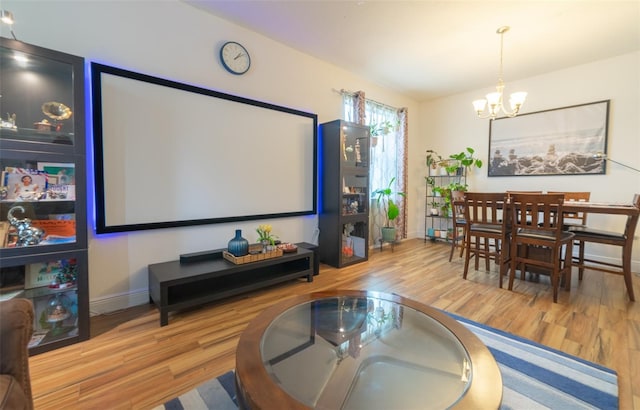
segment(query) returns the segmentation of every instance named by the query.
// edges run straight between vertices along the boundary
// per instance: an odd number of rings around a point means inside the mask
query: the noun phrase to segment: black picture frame
[[[610,99],[565,107],[495,119],[490,121],[488,170],[488,177],[521,176],[571,175],[587,175],[602,174],[606,173],[605,162],[601,157],[597,159],[596,154],[606,154]]]

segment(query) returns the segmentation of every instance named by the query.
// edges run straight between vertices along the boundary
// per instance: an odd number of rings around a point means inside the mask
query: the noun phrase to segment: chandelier
[[[507,117],[515,117],[518,113],[527,95],[527,92],[516,92],[511,94],[509,100],[511,111],[507,111],[503,104],[503,97],[504,83],[502,78],[503,72],[503,35],[511,28],[508,26],[503,26],[497,29],[496,33],[500,35],[500,66],[498,83],[496,87],[496,91],[486,95],[486,99],[477,100],[473,101],[473,105],[479,118],[483,119],[488,118],[495,119],[501,110]],[[488,103],[488,109],[485,111]]]

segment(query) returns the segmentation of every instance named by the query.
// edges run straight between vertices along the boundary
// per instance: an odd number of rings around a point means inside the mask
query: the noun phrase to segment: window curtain
[[[396,178],[391,188],[393,192],[406,192],[407,184],[407,159],[408,113],[406,108],[399,109],[371,100],[366,99],[364,91],[352,92],[342,91],[345,120],[370,126],[372,130],[370,149],[370,193],[374,190],[387,187],[392,178]],[[380,243],[381,235],[381,227],[384,226],[385,217],[379,208],[375,197],[371,195],[369,230],[369,246],[375,246]],[[407,238],[407,203],[406,198],[398,195],[394,199],[401,211],[400,215],[395,221],[398,237]]]

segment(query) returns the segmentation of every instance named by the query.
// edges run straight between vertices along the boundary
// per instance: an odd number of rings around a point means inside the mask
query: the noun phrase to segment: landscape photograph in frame
[[[515,117],[490,120],[488,176],[586,175],[605,174],[605,161],[600,158],[595,158],[596,154],[606,154],[609,105],[609,100],[519,115]]]

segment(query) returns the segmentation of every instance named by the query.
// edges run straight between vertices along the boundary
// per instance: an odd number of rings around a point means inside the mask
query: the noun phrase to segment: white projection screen
[[[92,87],[96,213],[96,233],[117,232],[315,214],[317,194],[317,115],[98,64],[91,63]]]

